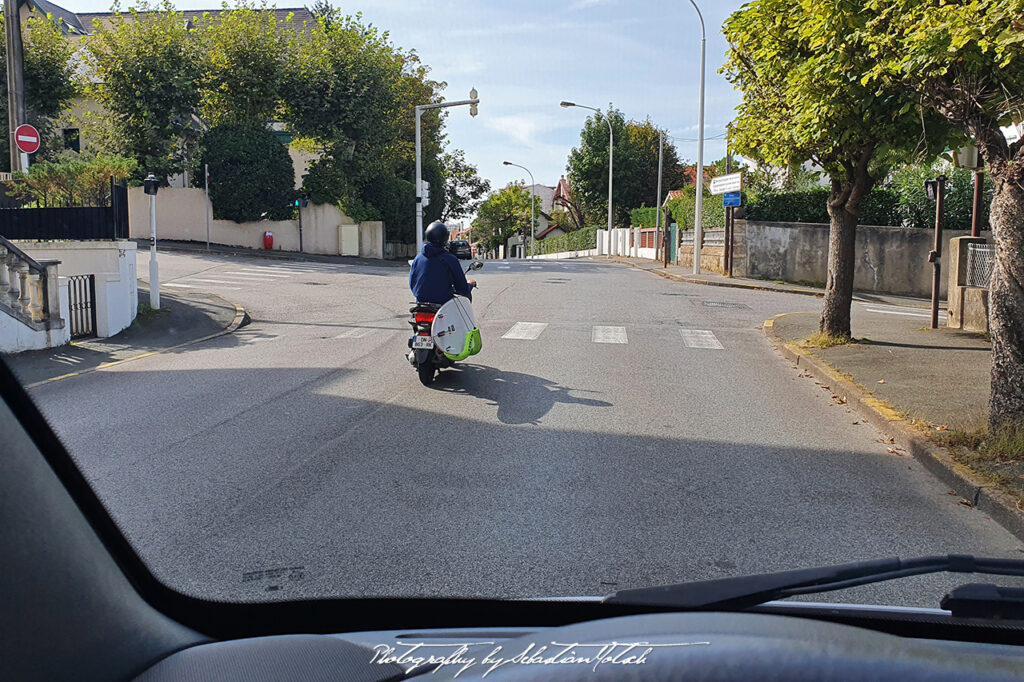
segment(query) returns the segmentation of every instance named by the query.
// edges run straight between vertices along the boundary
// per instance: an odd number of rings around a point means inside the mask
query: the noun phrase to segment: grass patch
[[[948,447],[957,461],[990,477],[1002,485],[1007,492],[1019,497],[1024,495],[1024,421],[1007,425],[994,433],[990,433],[987,429],[954,429],[932,433],[933,438]]]
[[[819,331],[812,334],[802,341],[801,346],[809,348],[817,348],[822,349],[840,345],[846,345],[852,343],[852,339],[844,336],[833,336]]]
[[[137,320],[141,322],[148,322],[157,319],[170,312],[170,308],[164,307],[157,309],[152,308],[147,302],[140,302],[138,306],[137,316]]]

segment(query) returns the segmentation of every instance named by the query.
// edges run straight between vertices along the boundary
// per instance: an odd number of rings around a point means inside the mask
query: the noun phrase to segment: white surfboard
[[[437,346],[448,356],[458,356],[463,354],[467,344],[467,335],[476,329],[475,320],[470,302],[466,297],[456,296],[441,307],[436,314],[432,325],[431,332]]]

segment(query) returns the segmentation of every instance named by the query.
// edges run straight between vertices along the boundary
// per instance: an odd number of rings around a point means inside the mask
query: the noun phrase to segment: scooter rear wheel
[[[435,376],[436,369],[433,362],[429,361],[418,365],[417,368],[419,379],[423,385],[428,386],[432,384]]]

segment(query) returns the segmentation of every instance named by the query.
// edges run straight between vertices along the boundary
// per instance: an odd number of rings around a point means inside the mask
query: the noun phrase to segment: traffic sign
[[[29,154],[35,153],[40,148],[40,135],[36,128],[27,124],[23,124],[18,126],[15,132],[15,138],[16,144],[19,150],[24,153]]]
[[[741,206],[741,192],[727,192],[723,194],[723,207],[736,207]]]
[[[712,195],[722,194],[728,192],[739,192],[742,188],[742,173],[738,172],[727,175],[719,176],[711,179],[710,186],[710,191]]]

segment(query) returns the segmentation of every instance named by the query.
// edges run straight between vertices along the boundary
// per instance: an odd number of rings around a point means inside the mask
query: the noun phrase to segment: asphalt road
[[[1022,544],[979,511],[967,508],[908,456],[890,453],[878,432],[773,351],[759,328],[774,313],[818,309],[817,298],[683,284],[621,265],[586,261],[486,262],[474,303],[484,351],[424,388],[406,360],[408,294],[405,267],[269,261],[242,256],[161,255],[164,287],[217,293],[248,308],[254,322],[238,333],[33,389],[36,398],[128,536],[158,576],[177,589],[208,598],[252,600],[368,595],[546,596],[603,594],[619,589],[884,557],[956,553],[1022,558]],[[819,599],[936,606],[946,588],[971,579],[929,576],[832,593]],[[147,273],[146,254],[140,254],[139,273]]]

